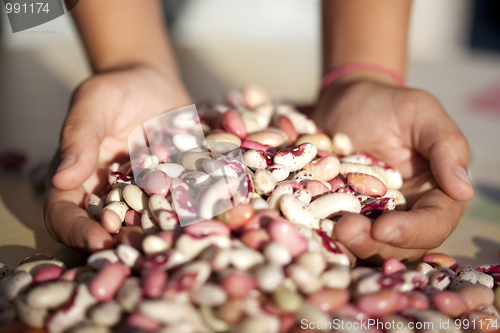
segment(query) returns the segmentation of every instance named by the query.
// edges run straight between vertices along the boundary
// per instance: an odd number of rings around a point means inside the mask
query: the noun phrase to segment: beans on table
[[[456,322],[475,322],[475,330],[494,331],[500,318],[500,264],[460,267],[453,258],[440,253],[427,254],[413,272],[395,258],[388,259],[382,267],[353,267],[333,237],[336,222],[344,213],[359,213],[373,219],[396,210],[406,210],[406,199],[400,191],[403,181],[400,172],[366,152],[355,153],[353,144],[345,133],[336,133],[332,138],[319,131],[313,122],[291,105],[273,102],[264,90],[249,84],[240,91],[232,90],[224,98],[225,104],[199,106],[199,119],[180,113],[156,135],[150,147],[132,152],[130,163],[110,165],[107,190],[98,194],[88,194],[84,206],[90,217],[101,222],[105,230],[113,234],[126,232],[127,228],[143,228],[142,245],[136,248],[125,242],[113,249],[93,253],[85,266],[70,269],[61,261],[43,256],[35,257],[15,268],[0,264],[0,326],[18,319],[28,325],[54,332],[158,332],[230,332],[253,333],[330,331],[335,318],[352,325],[361,320],[376,319],[383,323],[399,323],[391,331],[411,332],[410,323],[433,322],[437,332],[439,323],[449,319],[456,332],[467,329],[464,324],[456,328]],[[207,136],[203,139],[195,131],[200,127]],[[371,327],[370,332],[383,332],[380,327]]]

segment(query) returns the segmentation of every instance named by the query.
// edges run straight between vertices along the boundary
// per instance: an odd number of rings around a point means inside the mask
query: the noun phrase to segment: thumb
[[[467,140],[454,122],[450,119],[443,109],[438,115],[435,114],[423,116],[419,126],[421,130],[417,131],[417,150],[430,161],[431,169],[435,179],[444,192],[452,198],[458,201],[467,201],[471,199],[474,193],[471,182],[468,175],[468,168],[469,146]]]
[[[104,135],[104,128],[103,123],[95,113],[88,112],[88,108],[76,105],[70,112],[65,122],[61,133],[60,146],[61,161],[52,180],[55,187],[61,190],[68,190],[76,188],[82,185],[90,176],[96,168],[99,156],[99,149],[100,143]]]

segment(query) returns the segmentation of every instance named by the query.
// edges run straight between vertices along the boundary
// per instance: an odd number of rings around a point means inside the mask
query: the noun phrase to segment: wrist
[[[401,86],[401,83],[394,77],[382,72],[376,70],[368,69],[362,69],[344,74],[340,76],[332,82],[325,88],[332,86],[337,87],[344,86],[352,84],[359,82],[368,82],[377,83],[388,86],[399,87]]]

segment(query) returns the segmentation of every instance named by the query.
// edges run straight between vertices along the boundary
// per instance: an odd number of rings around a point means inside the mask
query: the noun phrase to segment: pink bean
[[[141,186],[147,194],[151,196],[155,194],[162,195],[160,196],[166,197],[169,193],[172,182],[169,176],[164,172],[159,170],[155,170],[147,173],[143,178]]]
[[[313,200],[323,195],[331,193],[330,192],[330,190],[321,182],[317,180],[311,180],[305,185],[305,189],[310,191],[311,195],[311,196]]]
[[[469,310],[472,311],[476,310],[480,308],[485,308],[493,304],[495,297],[493,290],[487,287],[480,284],[476,284],[474,285],[468,285],[460,288],[457,292],[465,301]]]
[[[381,197],[385,195],[387,191],[387,187],[377,178],[366,174],[356,174],[352,173],[347,175],[347,180],[350,187],[356,192],[360,194],[365,195],[376,197]]]
[[[221,284],[222,287],[230,297],[239,298],[243,298],[247,296],[251,290],[256,288],[256,283],[255,278],[251,275],[247,273],[243,272],[234,272],[227,275],[224,279]]]
[[[410,300],[408,296],[404,294],[400,294],[400,297],[397,304],[395,313],[396,312],[400,312],[405,310],[409,308],[410,306]]]
[[[211,235],[221,235],[230,236],[231,231],[227,225],[221,222],[211,219],[213,220],[207,220],[188,225],[184,228],[184,232],[191,236],[195,238],[200,238]]]
[[[289,251],[293,257],[297,257],[303,253],[307,250],[308,244],[307,240],[299,234],[294,224],[286,220],[282,219],[275,219],[270,222],[268,229],[271,239],[280,243],[284,245]]]
[[[323,150],[318,150],[318,151],[316,156],[320,158],[323,157],[328,156],[332,156],[337,158],[339,157],[335,154],[334,153]]]
[[[424,255],[424,256],[421,261],[424,262],[431,264],[436,264],[442,267],[451,268],[449,269],[455,270],[458,266],[457,262],[455,259],[448,255],[441,253],[431,253]]]
[[[365,321],[369,319],[370,318],[368,314],[362,311],[357,307],[353,304],[348,303],[336,311],[336,314],[340,316],[345,317],[359,321],[363,320]]]
[[[131,274],[130,268],[120,263],[109,263],[100,270],[93,280],[89,283],[89,291],[94,297],[100,301],[108,301],[112,299],[124,281],[126,277]]]
[[[141,226],[141,220],[142,214],[141,214],[136,211],[132,209],[130,210],[128,210],[125,216],[125,220],[124,221],[127,226]]]
[[[321,181],[327,181],[335,177],[339,174],[340,167],[340,163],[337,157],[331,156],[325,156],[311,162],[304,166],[302,170],[307,170],[311,172],[313,176],[313,179]]]
[[[467,312],[468,308],[467,304],[463,298],[458,294],[454,292],[448,291],[439,291],[432,296],[432,302],[435,307],[441,312],[453,318],[457,318],[462,314]]]
[[[348,290],[332,288],[333,289],[323,289],[314,293],[310,294],[307,299],[310,303],[322,311],[330,314],[336,312],[336,310],[340,308],[348,303],[350,298],[350,294]]]
[[[241,228],[245,226],[255,214],[255,210],[251,204],[240,203],[233,208],[224,212],[217,216],[218,220],[224,223],[232,230],[236,230]]]
[[[486,265],[482,265],[474,266],[474,268],[480,272],[489,274],[492,273],[500,273],[500,264],[484,264]]]
[[[410,308],[417,310],[427,310],[429,306],[429,300],[425,294],[419,291],[414,290],[409,293]]]
[[[127,327],[142,330],[149,332],[155,332],[161,328],[161,324],[157,321],[145,315],[140,312],[135,312],[133,313],[127,317],[126,324]]]
[[[144,296],[148,298],[152,298],[152,299],[160,297],[165,287],[168,278],[166,272],[158,269],[153,269],[151,270],[143,271],[142,280],[142,287],[144,292]]]
[[[83,273],[81,272],[89,271],[89,268],[83,267],[76,267],[71,269],[70,269],[63,273],[59,278],[59,280],[70,281],[75,281],[79,274]]]
[[[360,310],[372,316],[385,316],[389,315],[393,313],[397,310],[398,303],[400,298],[400,294],[391,290],[382,290],[374,293],[363,295],[356,301],[356,305],[360,308]]]
[[[396,272],[401,271],[406,271],[407,267],[402,263],[398,260],[394,258],[389,258],[384,262],[383,266],[384,274],[389,275]]]
[[[282,115],[277,118],[276,124],[277,128],[284,132],[287,136],[288,138],[288,142],[287,140],[288,145],[292,145],[297,139],[299,135],[293,124],[289,118],[283,115]]]
[[[222,116],[222,120],[221,124],[224,129],[229,133],[234,135],[240,138],[240,139],[244,139],[247,135],[246,127],[240,114],[233,110],[227,110]]]
[[[249,140],[243,140],[241,145],[240,148],[246,150],[256,149],[257,150],[262,150],[272,154],[276,154],[276,149],[273,147],[269,145],[263,145],[257,142]]]
[[[244,244],[253,249],[257,250],[261,250],[270,240],[270,236],[266,230],[264,229],[256,229],[258,230],[253,230],[247,231],[242,234],[240,239]]]
[[[475,323],[475,331],[488,333],[491,332],[498,332],[498,317],[490,313],[482,311],[472,311],[466,316],[460,318],[463,320],[468,319],[470,323]]]
[[[39,270],[34,274],[33,279],[33,283],[38,284],[46,282],[53,281],[57,280],[63,273],[63,269],[61,267],[54,265],[51,265],[44,267]]]
[[[332,185],[331,193],[332,192],[337,192],[339,189],[348,187],[347,186],[347,181],[344,179],[340,177],[336,177],[327,181]]]

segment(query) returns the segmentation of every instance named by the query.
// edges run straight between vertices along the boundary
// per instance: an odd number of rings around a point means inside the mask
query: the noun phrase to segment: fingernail
[[[392,242],[397,240],[401,235],[401,233],[400,229],[395,229],[390,235],[386,237],[385,242]]]
[[[471,182],[471,181],[467,172],[463,167],[459,166],[456,167],[456,172],[459,177],[470,186],[472,185]]]
[[[366,233],[364,232],[362,233],[353,239],[349,242],[348,242],[347,246],[350,247],[355,247],[363,243],[366,238]]]
[[[65,155],[57,170],[55,171],[58,172],[73,165],[74,164],[76,160],[76,156],[74,155],[67,155],[66,157]]]

